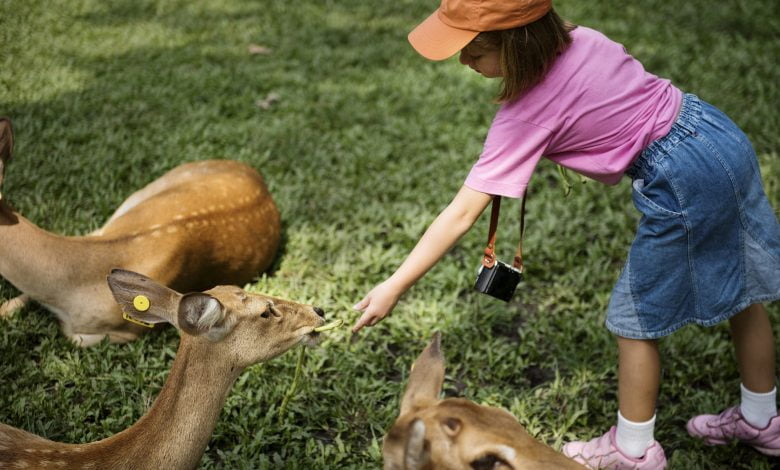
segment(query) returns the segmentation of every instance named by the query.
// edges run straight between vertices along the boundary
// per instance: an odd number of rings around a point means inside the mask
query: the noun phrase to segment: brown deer
[[[32,299],[56,314],[66,336],[81,346],[91,346],[107,336],[111,342],[133,341],[146,328],[124,321],[103,280],[112,267],[120,267],[143,273],[179,291],[199,291],[221,284],[245,284],[270,266],[280,241],[280,219],[278,211],[261,176],[251,167],[237,161],[212,160],[184,164],[175,168],[137,192],[124,201],[101,229],[84,236],[66,237],[44,231],[12,209],[0,193],[0,275],[23,293],[0,306],[0,317],[9,315]],[[0,186],[13,149],[13,134],[10,120],[0,117]]]
[[[236,286],[219,286],[203,293],[181,294],[147,277],[126,270],[113,270],[107,279],[110,289],[123,310],[134,320],[150,323],[168,322],[180,330],[180,344],[170,373],[154,404],[133,426],[107,439],[87,444],[68,444],[55,442],[0,423],[0,468],[71,469],[194,469],[199,464],[232,384],[246,367],[272,358],[299,344],[315,342],[319,334],[313,330],[322,325],[324,313],[318,308],[289,301],[245,292]]]
[[[444,380],[444,362],[440,344],[440,335],[438,331],[432,340],[414,363],[407,388],[402,399],[400,415],[385,436],[383,446],[384,470],[391,470],[510,470],[543,470],[562,469],[581,470],[585,468],[549,447],[532,438],[511,414],[499,408],[478,405],[468,400],[460,398],[438,399]]]

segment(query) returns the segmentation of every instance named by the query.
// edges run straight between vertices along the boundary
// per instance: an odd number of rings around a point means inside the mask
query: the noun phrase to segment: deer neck
[[[74,267],[87,270],[93,259],[101,259],[99,251],[104,249],[82,237],[65,237],[50,233],[40,228],[10,208],[4,201],[0,199],[0,275],[23,292],[38,300],[45,300],[46,293],[51,291],[51,285],[63,290],[77,284],[81,278],[80,272],[72,272]]]
[[[182,335],[181,343],[168,378],[151,408],[136,424],[115,436],[94,444],[97,451],[106,456],[122,455],[122,463],[114,468],[162,468],[193,469],[197,467],[214,429],[230,388],[242,370],[216,355],[206,355],[193,344],[196,340]]]

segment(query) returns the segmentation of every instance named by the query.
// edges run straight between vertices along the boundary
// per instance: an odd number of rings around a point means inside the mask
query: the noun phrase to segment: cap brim
[[[438,16],[438,10],[437,10],[408,34],[408,39],[415,50],[425,58],[436,61],[446,59],[452,56],[464,47],[479,34],[479,32],[454,28],[441,21]]]

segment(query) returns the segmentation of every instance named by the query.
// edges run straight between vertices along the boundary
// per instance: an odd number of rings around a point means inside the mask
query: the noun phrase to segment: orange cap
[[[544,16],[551,8],[552,0],[442,0],[439,8],[408,35],[408,40],[418,53],[430,60],[443,60],[453,55],[463,48],[481,32],[510,29],[528,24]]]

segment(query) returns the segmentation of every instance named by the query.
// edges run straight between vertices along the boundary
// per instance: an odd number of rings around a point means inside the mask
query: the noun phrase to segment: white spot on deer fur
[[[166,232],[169,233],[174,233],[178,231],[178,228],[175,226],[171,225],[166,228]]]
[[[81,466],[82,470],[92,470],[96,468],[96,464],[93,462],[89,462],[87,463],[85,463],[82,467]]]
[[[149,230],[155,230],[159,229],[162,225],[160,224],[156,224],[150,227],[149,226]]]
[[[159,238],[161,236],[161,232],[156,230],[157,231],[152,232],[151,235],[151,236],[155,238]]]
[[[185,217],[181,214],[178,214],[173,217],[174,220],[181,220]]]

